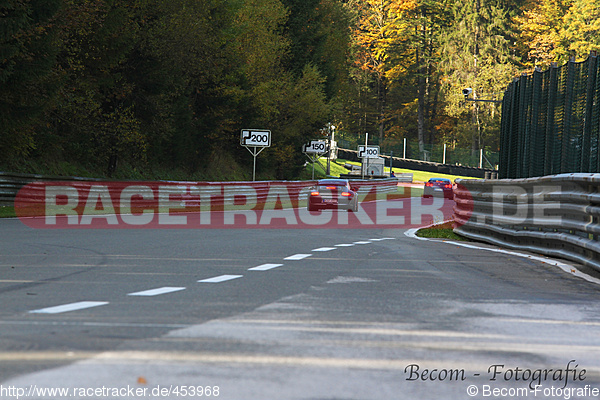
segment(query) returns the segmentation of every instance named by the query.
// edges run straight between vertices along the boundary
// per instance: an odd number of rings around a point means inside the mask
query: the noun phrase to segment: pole
[[[249,146],[244,145],[245,148],[250,152],[253,157],[253,181],[255,181],[256,167],[256,157],[267,147],[260,147],[260,151],[259,149],[257,152],[258,146],[252,146],[252,151]]]
[[[256,155],[257,157],[256,151],[256,147],[254,147],[253,158],[253,181],[255,181],[256,161]]]
[[[446,152],[447,146],[444,142],[443,151],[443,164],[446,164]]]
[[[330,154],[330,159],[335,153],[332,154],[333,144],[335,141],[335,131],[336,127],[334,126],[332,126],[331,138],[329,154]]]
[[[482,168],[483,164],[483,149],[480,149],[480,153],[479,168]]]
[[[331,149],[331,123],[328,123],[328,144],[327,161],[326,172],[326,176],[329,176],[330,174],[330,169]]]
[[[363,157],[362,180],[363,179],[364,181],[365,177],[365,171],[368,167],[368,157]],[[366,133],[365,140],[365,155],[368,156],[367,152],[368,140],[368,133]],[[367,163],[365,166],[365,158]]]
[[[332,144],[334,140],[334,134],[336,127],[330,123],[328,123],[328,147],[329,149],[327,153],[327,162],[326,175],[329,176],[330,174],[330,163],[332,155]]]
[[[404,138],[403,154],[403,158],[406,159],[406,147],[407,145],[406,138]]]

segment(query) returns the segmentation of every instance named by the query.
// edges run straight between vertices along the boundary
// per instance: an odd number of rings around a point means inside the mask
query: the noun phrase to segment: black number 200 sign
[[[241,145],[246,146],[269,147],[271,142],[271,131],[267,130],[242,130],[241,135]]]

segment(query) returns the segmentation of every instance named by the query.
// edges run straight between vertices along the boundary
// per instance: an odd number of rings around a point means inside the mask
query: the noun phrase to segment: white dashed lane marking
[[[163,288],[158,288],[154,289],[131,293],[127,294],[130,296],[155,296],[174,292],[184,290],[187,288],[183,287],[161,287]]]
[[[312,254],[297,254],[284,258],[284,260],[301,260],[306,258],[312,256]]]
[[[322,247],[320,248],[314,249],[311,251],[316,252],[326,252],[334,250],[336,250],[336,248],[334,247]]]
[[[109,302],[89,301],[84,301],[80,302],[72,303],[51,307],[30,311],[30,313],[45,314],[55,314],[85,309],[104,305],[109,304]]]
[[[263,264],[252,268],[247,269],[250,271],[265,271],[285,265],[283,264]]]
[[[202,280],[198,280],[199,283],[218,283],[243,277],[243,275],[222,275],[218,276]]]
[[[96,307],[109,304],[109,302],[103,301],[83,301],[29,311],[29,313],[40,314],[56,314]],[[168,286],[159,288],[130,293],[127,296],[133,296],[150,297],[185,290],[185,287],[173,287]],[[341,247],[352,247],[356,245],[362,245],[385,240],[392,240],[395,238],[388,237],[384,238],[376,238],[368,240],[358,241],[351,243],[343,243],[334,245],[334,247],[322,247],[311,250],[314,252],[326,252],[334,250]],[[244,277],[242,275],[222,275],[196,281],[202,283],[219,283]],[[285,264],[269,264],[271,263],[249,268],[248,271],[266,271],[283,266]],[[299,253],[284,258],[284,260],[302,260],[312,256],[312,254]]]

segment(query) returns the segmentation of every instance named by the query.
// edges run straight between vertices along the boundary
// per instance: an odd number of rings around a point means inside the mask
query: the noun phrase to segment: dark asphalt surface
[[[209,397],[174,392],[172,388],[218,386],[219,399],[378,399],[563,398],[505,391],[529,388],[532,381],[499,375],[492,381],[488,368],[497,364],[506,369],[565,369],[570,360],[586,371],[584,380],[569,383],[567,387],[600,389],[600,287],[549,264],[510,255],[409,238],[400,230],[35,230],[25,227],[19,220],[0,220],[0,398],[15,398],[1,388],[14,387],[119,388],[132,387],[146,390],[147,399],[159,385],[172,391],[153,398]],[[49,315],[43,309],[86,301],[103,303],[98,306]],[[129,294],[165,287],[179,290],[154,296],[133,296]],[[460,371],[466,379],[440,379],[439,371]],[[224,275],[240,276],[217,284],[197,281]],[[122,398],[103,394],[94,397],[70,394],[67,398]],[[283,264],[263,271],[248,270],[264,264]],[[549,379],[540,384],[562,387],[564,381]],[[284,260],[296,254],[311,254],[300,260]],[[472,385],[478,390],[474,397],[467,394]],[[420,375],[411,374],[417,367]]]

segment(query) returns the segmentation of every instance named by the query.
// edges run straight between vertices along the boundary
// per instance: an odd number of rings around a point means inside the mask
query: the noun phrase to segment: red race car
[[[427,183],[426,181],[424,188],[423,197],[431,197],[435,196],[443,197],[449,199],[453,199],[453,186],[451,180],[446,178],[431,178]]]
[[[358,211],[358,201],[357,188],[352,187],[347,179],[323,179],[318,181],[317,186],[312,188],[309,194],[307,207],[309,211],[317,211],[323,209],[340,209],[354,212]]]

